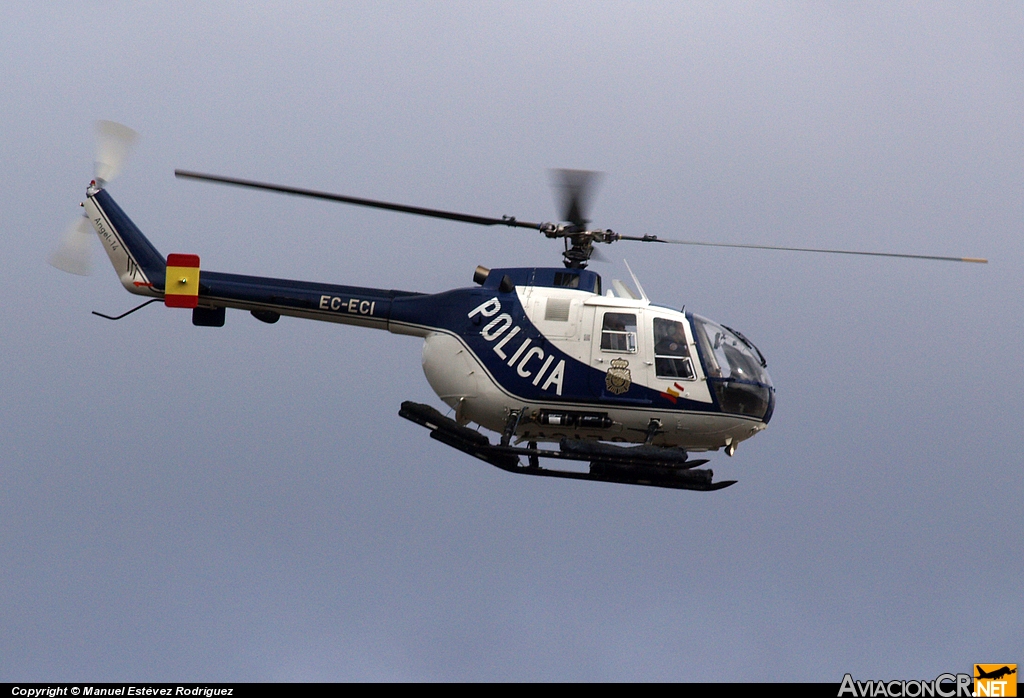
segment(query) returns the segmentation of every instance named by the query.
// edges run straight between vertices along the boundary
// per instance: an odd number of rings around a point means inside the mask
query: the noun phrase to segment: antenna
[[[623,261],[633,280],[635,287],[640,294],[643,301],[649,302],[649,299],[637,277],[630,267],[627,260],[623,259]]]

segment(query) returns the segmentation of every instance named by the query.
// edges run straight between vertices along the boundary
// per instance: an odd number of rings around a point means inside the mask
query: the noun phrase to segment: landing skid
[[[485,435],[459,424],[428,405],[407,401],[403,402],[398,415],[429,429],[432,438],[511,473],[551,477],[702,491],[719,490],[734,484],[735,480],[712,482],[713,471],[694,469],[708,460],[688,460],[685,451],[652,446],[622,447],[596,442],[562,439],[558,451],[538,449],[533,442],[527,447],[492,444]],[[539,465],[540,458],[591,462],[589,472],[579,472],[544,468]],[[526,456],[528,465],[520,465],[520,456]]]

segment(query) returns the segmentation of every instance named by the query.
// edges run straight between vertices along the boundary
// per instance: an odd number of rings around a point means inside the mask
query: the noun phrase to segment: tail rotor
[[[96,151],[94,165],[95,185],[101,188],[118,175],[138,138],[138,134],[128,127],[109,121],[97,121],[96,126]],[[57,269],[77,275],[88,275],[91,271],[92,244],[91,239],[93,235],[92,227],[87,217],[82,217],[68,227],[58,246],[49,256],[48,262]]]
[[[84,276],[91,274],[91,249],[93,233],[89,220],[83,216],[69,226],[57,248],[49,255],[48,262],[54,267],[68,273]]]
[[[94,165],[94,175],[97,185],[102,188],[106,183],[111,181],[119,174],[133,147],[138,138],[137,132],[123,125],[109,121],[97,121],[96,126],[96,153]]]

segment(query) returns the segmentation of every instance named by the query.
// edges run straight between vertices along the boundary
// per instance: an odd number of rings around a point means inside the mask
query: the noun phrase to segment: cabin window
[[[660,378],[691,380],[695,378],[692,362],[689,352],[688,342],[682,322],[659,318],[654,318],[653,325],[655,348],[655,358],[656,376]]]
[[[635,353],[637,349],[637,327],[635,314],[609,312],[604,315],[602,330],[601,348],[606,351],[629,353]]]

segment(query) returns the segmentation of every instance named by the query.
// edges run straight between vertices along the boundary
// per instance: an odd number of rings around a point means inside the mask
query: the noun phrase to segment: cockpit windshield
[[[700,316],[692,315],[692,323],[695,337],[707,369],[708,376],[723,411],[735,414],[751,415],[767,421],[770,416],[772,402],[771,393],[771,381],[764,367],[760,352],[745,338],[731,330]]]
[[[701,347],[710,377],[749,381],[771,386],[771,380],[762,365],[756,349],[732,331],[705,318],[693,315],[693,325],[697,339]]]

